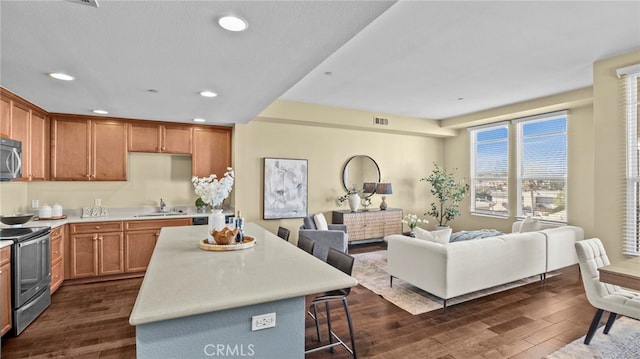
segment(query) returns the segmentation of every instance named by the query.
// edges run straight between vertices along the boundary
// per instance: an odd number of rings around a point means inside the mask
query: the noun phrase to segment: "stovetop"
[[[0,240],[11,240],[15,242],[19,242],[48,233],[51,229],[51,227],[19,227],[15,228],[4,228],[0,229]]]

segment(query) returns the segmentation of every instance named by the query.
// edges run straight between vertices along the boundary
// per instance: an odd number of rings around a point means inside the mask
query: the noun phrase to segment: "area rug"
[[[389,276],[387,270],[387,250],[354,254],[355,260],[352,274],[358,281],[363,286],[404,310],[415,315],[443,308],[443,300],[420,289],[398,278],[394,278],[393,287],[389,288]],[[447,307],[463,302],[541,280],[538,275],[517,281],[449,299],[447,303]],[[554,276],[551,272],[547,277]]]
[[[549,359],[585,359],[589,358],[620,359],[640,358],[640,321],[635,320],[624,317],[621,317],[615,322],[608,335],[603,334],[604,326],[598,329],[595,334],[589,345],[583,345],[584,336],[574,341],[555,352],[545,357]]]

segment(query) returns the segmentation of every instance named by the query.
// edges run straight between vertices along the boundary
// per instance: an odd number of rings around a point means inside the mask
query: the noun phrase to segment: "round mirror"
[[[377,162],[367,155],[357,155],[350,158],[345,164],[343,168],[343,185],[347,192],[350,188],[354,188],[360,192],[364,192],[363,196],[367,198],[371,196],[375,190],[375,184],[381,181],[380,172]]]

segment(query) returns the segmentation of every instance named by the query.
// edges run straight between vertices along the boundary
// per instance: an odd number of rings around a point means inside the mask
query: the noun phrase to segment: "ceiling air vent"
[[[377,117],[374,116],[373,121],[374,125],[383,125],[385,126],[389,124],[389,120],[385,118]]]
[[[83,4],[97,8],[98,6],[97,0],[66,0],[70,2]]]

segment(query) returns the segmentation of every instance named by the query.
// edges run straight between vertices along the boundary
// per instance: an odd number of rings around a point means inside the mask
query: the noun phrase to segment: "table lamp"
[[[387,183],[381,182],[376,185],[376,193],[382,195],[382,201],[380,205],[380,209],[382,210],[386,210],[387,208],[387,203],[385,202],[386,196],[383,195],[385,195],[392,194],[392,187],[391,183]]]

